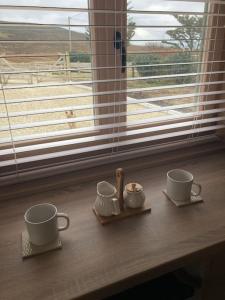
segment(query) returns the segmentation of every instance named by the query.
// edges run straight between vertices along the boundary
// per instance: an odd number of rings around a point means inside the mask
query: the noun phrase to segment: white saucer
[[[29,239],[29,236],[27,231],[23,231],[21,236],[22,246],[22,258],[26,258],[41,254],[46,252],[62,248],[62,243],[59,237],[57,239],[50,243],[46,245],[41,246],[37,246],[31,243]]]
[[[182,201],[177,201],[169,197],[166,190],[163,190],[163,192],[167,198],[168,199],[178,207],[180,207],[196,204],[202,202],[203,202],[203,200],[201,196],[196,196],[192,195],[190,199],[190,201],[180,202]]]

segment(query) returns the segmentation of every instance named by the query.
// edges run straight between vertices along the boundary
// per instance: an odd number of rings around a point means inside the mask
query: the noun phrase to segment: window
[[[0,88],[0,181],[7,182],[30,176],[31,172],[37,176],[43,176],[56,171],[62,172],[79,166],[108,161],[109,158],[117,159],[120,155],[139,154],[160,145],[174,144],[180,141],[195,141],[216,135],[224,126],[225,115],[224,80],[224,48],[225,4],[221,1],[210,1],[192,0],[180,1],[160,0],[156,1],[116,0],[109,1],[99,0],[69,0],[62,4],[55,1],[0,0]]]

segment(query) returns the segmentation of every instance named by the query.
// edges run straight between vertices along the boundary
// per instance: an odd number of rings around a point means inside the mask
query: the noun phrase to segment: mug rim
[[[53,219],[57,214],[57,207],[54,205],[50,203],[40,203],[42,204],[37,204],[32,206],[28,209],[27,210],[24,215],[24,218],[25,222],[30,224],[37,225],[46,223]],[[55,211],[54,215],[47,219],[47,220],[40,222],[32,222],[27,219],[27,216],[31,209],[35,208],[33,207],[43,206],[45,205],[50,206],[54,208],[55,210]]]
[[[178,183],[187,183],[192,182],[194,177],[193,178],[193,174],[185,170],[181,169],[171,169],[173,170],[169,170],[167,173],[167,178],[168,178],[172,181]],[[187,180],[177,180],[171,177],[170,173],[171,173],[175,171],[182,171],[182,172],[187,174],[189,175],[191,179]]]

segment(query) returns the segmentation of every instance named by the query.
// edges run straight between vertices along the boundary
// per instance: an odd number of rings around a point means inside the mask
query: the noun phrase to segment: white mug
[[[201,191],[201,185],[194,182],[193,179],[193,175],[189,172],[184,170],[178,169],[173,169],[175,170],[170,170],[167,174],[167,195],[172,199],[176,201],[185,202],[187,202],[191,200],[191,195],[197,196],[200,195]],[[194,185],[198,188],[197,192],[192,191],[192,186]]]
[[[58,236],[58,231],[66,230],[69,226],[70,221],[68,216],[66,214],[57,212],[57,208],[54,205],[48,203],[35,205],[29,208],[25,213],[24,218],[27,229],[31,243],[38,246],[47,244],[55,240]],[[66,219],[66,225],[58,228],[58,223],[57,219],[60,217]]]

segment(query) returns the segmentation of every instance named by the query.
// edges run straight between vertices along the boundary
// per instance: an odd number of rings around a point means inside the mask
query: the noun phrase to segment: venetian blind
[[[25,5],[26,1],[0,0],[0,177],[2,182],[20,180],[33,174],[40,176],[61,170],[65,171],[72,168],[104,162],[121,157],[127,157],[132,153],[138,154],[157,148],[180,142],[196,142],[214,135],[224,128],[225,113],[225,67],[224,43],[225,25],[225,4],[221,1],[173,1],[161,0],[155,1],[95,0],[68,1],[64,4],[53,1],[30,1]]]

